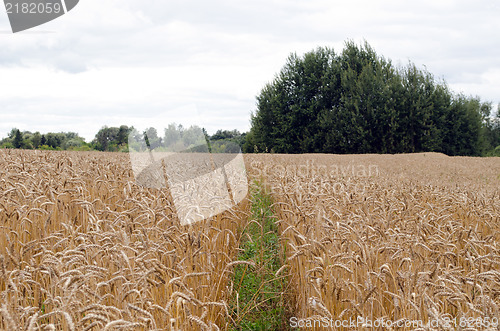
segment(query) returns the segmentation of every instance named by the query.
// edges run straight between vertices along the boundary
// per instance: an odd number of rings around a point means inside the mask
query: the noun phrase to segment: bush
[[[118,147],[118,151],[121,152],[128,153],[129,151],[128,144],[124,143],[122,145],[121,143]]]
[[[82,151],[91,151],[92,149],[87,145],[83,145],[78,148],[75,150]]]
[[[47,145],[42,145],[38,148],[41,150],[53,150],[55,149]]]

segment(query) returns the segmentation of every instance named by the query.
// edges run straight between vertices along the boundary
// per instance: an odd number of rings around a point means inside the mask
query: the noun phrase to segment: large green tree
[[[452,94],[444,82],[437,82],[431,74],[410,63],[404,67],[394,67],[390,61],[380,56],[366,43],[360,46],[348,41],[342,52],[337,54],[331,48],[318,48],[300,57],[295,54],[290,55],[285,65],[272,82],[266,84],[257,98],[257,109],[251,118],[252,126],[244,147],[245,152],[307,153],[312,152],[339,153],[401,153],[429,151],[443,152],[452,155],[480,155],[482,146],[481,137],[485,128],[487,107],[479,99]]]

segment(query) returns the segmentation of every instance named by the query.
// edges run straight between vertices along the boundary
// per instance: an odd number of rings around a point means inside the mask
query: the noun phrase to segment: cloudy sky
[[[0,137],[5,137],[12,127],[39,132],[77,131],[89,141],[102,126],[133,125],[137,128],[171,122],[201,125],[213,134],[218,128],[248,130],[251,111],[255,110],[255,98],[265,83],[272,80],[292,51],[301,54],[319,46],[329,46],[340,52],[345,41],[350,39],[358,43],[366,40],[378,53],[398,64],[404,65],[411,61],[420,67],[424,66],[438,78],[445,79],[453,91],[478,96],[497,105],[500,99],[500,2],[496,0],[461,1],[455,0],[388,1],[280,0],[212,0],[81,0],[73,10],[58,19],[28,31],[12,34],[5,10],[0,12]]]

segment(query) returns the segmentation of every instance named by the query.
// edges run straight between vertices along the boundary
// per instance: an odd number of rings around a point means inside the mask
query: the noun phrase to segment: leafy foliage
[[[29,131],[21,131],[14,127],[7,138],[0,140],[0,147],[5,148],[30,149],[55,150],[91,150],[90,146],[85,142],[84,138],[80,137],[77,133],[71,132],[63,132],[55,133],[51,132],[44,134],[37,132],[33,133]]]
[[[444,82],[437,82],[429,72],[419,69],[411,63],[401,69],[393,66],[391,61],[379,56],[366,42],[362,47],[348,41],[340,54],[329,48],[319,48],[300,57],[295,54],[290,55],[285,65],[272,82],[264,86],[257,99],[257,110],[251,117],[252,126],[244,147],[244,152],[309,153],[313,152],[330,153],[409,153],[429,151],[445,153],[449,155],[481,155],[500,143],[499,138],[489,120],[490,103],[482,103],[479,98],[466,97],[462,95],[453,95]]]
[[[128,142],[128,137],[129,133],[133,131],[133,127],[129,127],[125,125],[118,127],[109,127],[105,126],[99,130],[94,139],[92,143],[97,150],[104,151],[117,151],[126,149]]]

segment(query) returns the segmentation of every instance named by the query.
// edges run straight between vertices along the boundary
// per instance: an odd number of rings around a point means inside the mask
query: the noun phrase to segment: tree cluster
[[[122,125],[119,127],[111,127],[105,126],[100,129],[92,142],[93,149],[101,151],[127,151],[128,137],[130,132],[131,132],[135,129],[126,125]]]
[[[197,126],[192,126],[185,128],[172,122],[164,130],[163,135],[159,134],[155,128],[151,127],[141,132],[137,130],[132,126],[122,125],[118,127],[111,127],[105,126],[100,129],[93,140],[88,143],[76,133],[72,132],[49,133],[43,134],[37,132],[33,133],[13,128],[7,137],[0,140],[0,148],[34,149],[51,150],[64,150],[87,151],[93,150],[102,151],[127,152],[129,148],[129,137],[133,143],[145,142],[143,147],[159,150],[159,149],[180,151],[196,147],[216,153],[238,153],[245,142],[246,133],[241,134],[238,130],[219,130],[211,136],[204,129]]]
[[[159,135],[157,129],[153,127],[151,127],[141,132],[133,130],[131,134],[131,139],[129,139],[129,148],[135,151],[141,151],[147,149],[158,151],[173,152],[179,152],[200,146],[203,148],[207,149],[205,136],[206,136],[205,130],[197,126],[192,126],[185,128],[181,125],[176,125],[175,123],[171,123],[165,128],[162,136]]]
[[[441,152],[450,155],[484,155],[494,152],[495,147],[500,145],[500,117],[491,118],[492,103],[482,102],[479,98],[453,94],[444,82],[437,81],[429,72],[419,69],[411,63],[404,67],[396,67],[390,61],[380,56],[366,43],[362,47],[348,41],[340,54],[329,48],[319,48],[300,57],[294,54],[289,57],[286,64],[272,82],[265,85],[257,99],[257,110],[251,117],[251,128],[244,147],[244,152],[309,153],[394,153]]]
[[[218,153],[238,153],[246,143],[246,133],[241,133],[237,130],[219,130],[209,138],[210,144],[211,152]]]
[[[177,152],[189,151],[198,152],[227,153],[237,153],[241,151],[241,147],[244,143],[246,134],[242,134],[237,130],[219,130],[212,136],[208,135],[206,130],[195,125],[185,128],[181,125],[171,123],[164,129],[163,136],[160,136],[155,128],[151,127],[142,132],[132,131],[130,145],[128,146],[134,150],[144,150],[146,147],[152,150],[158,151]]]
[[[36,149],[47,150],[78,150],[83,151],[92,149],[90,145],[85,142],[84,138],[80,137],[76,132],[64,132],[54,133],[50,132],[45,134],[42,134],[38,131],[34,133],[27,131],[21,132],[18,128],[13,128],[7,137],[1,140],[0,141],[0,148]]]

